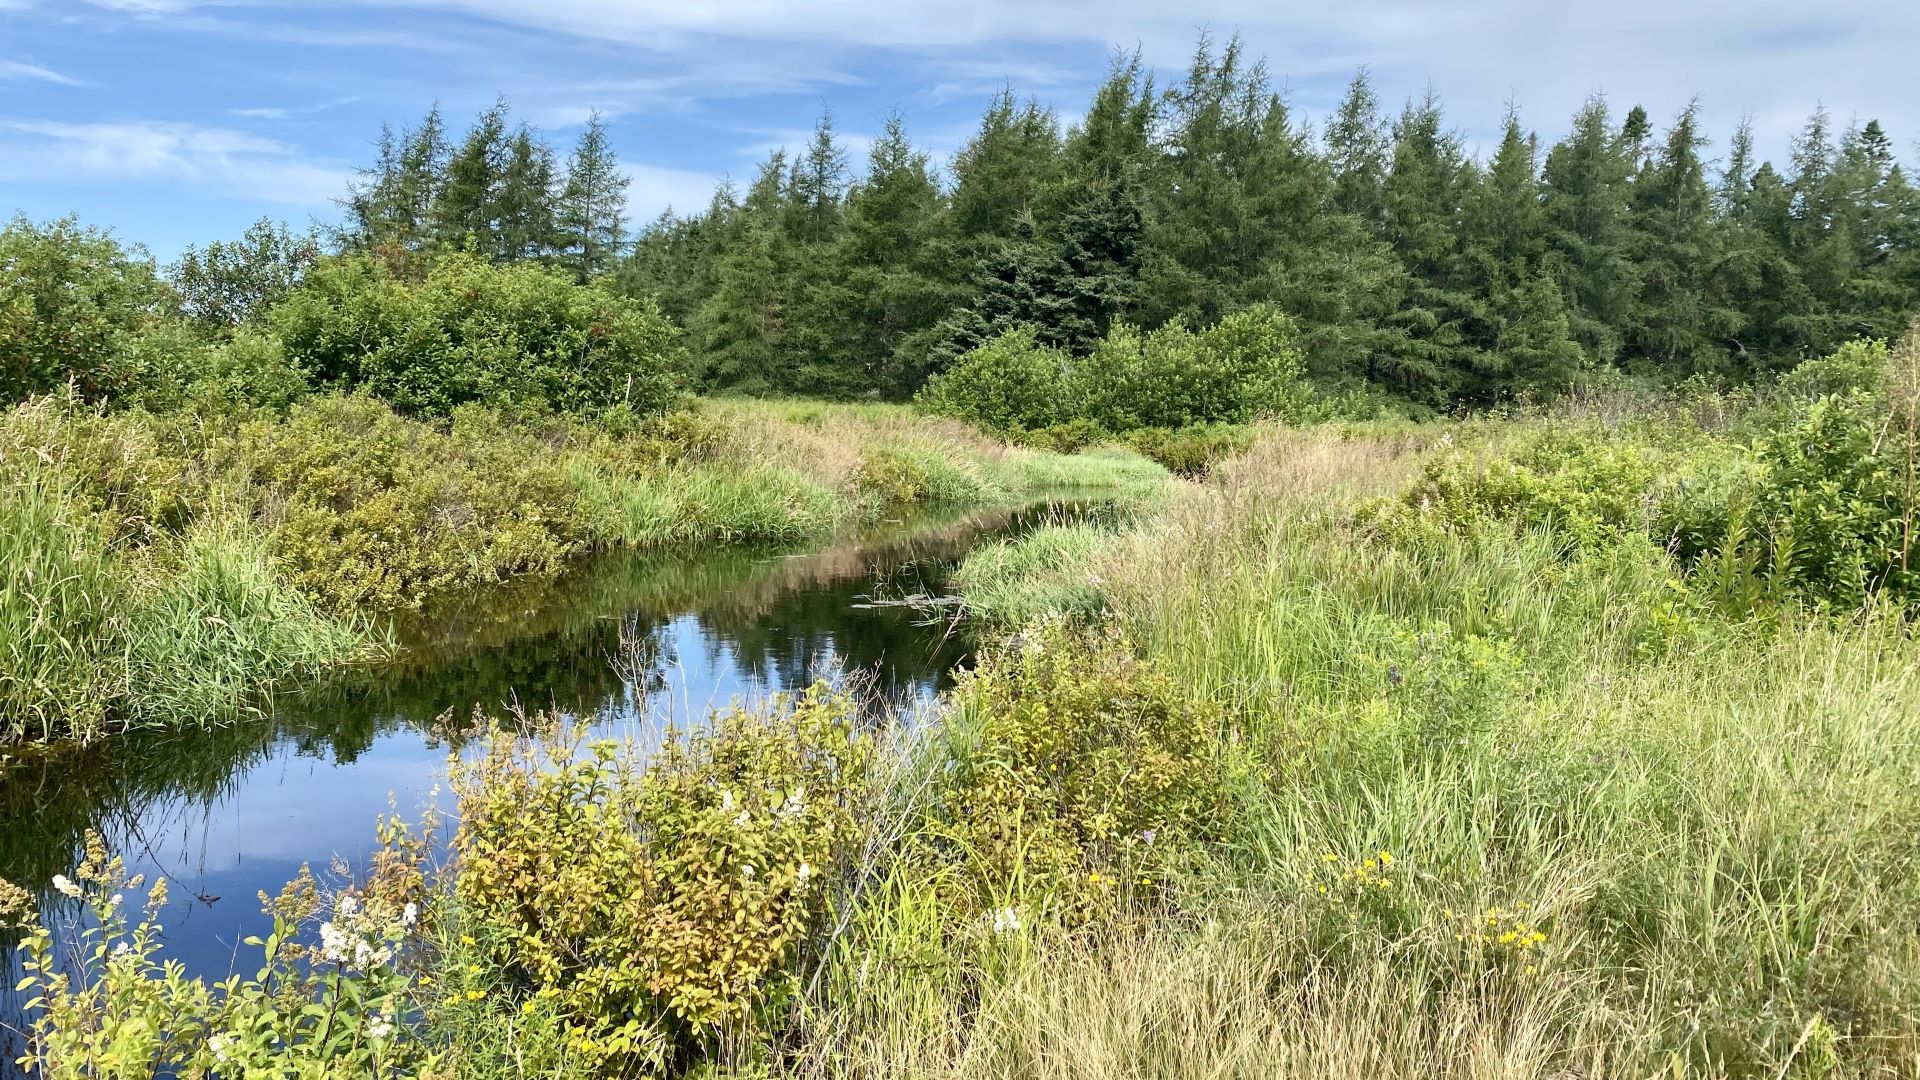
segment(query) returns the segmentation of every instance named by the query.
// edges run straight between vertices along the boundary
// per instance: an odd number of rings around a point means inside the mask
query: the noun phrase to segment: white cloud
[[[307,160],[290,144],[227,129],[161,121],[123,121],[79,123],[0,117],[0,180],[72,183],[133,180],[170,182],[290,205],[322,206],[343,193],[354,174],[351,170]]]
[[[47,67],[22,61],[0,60],[0,81],[22,81],[27,80],[47,82],[70,87],[88,87],[94,84],[62,74]]]
[[[361,99],[357,96],[348,96],[304,106],[231,108],[227,110],[228,114],[239,118],[273,120],[285,120],[314,115],[333,109],[356,103]]]

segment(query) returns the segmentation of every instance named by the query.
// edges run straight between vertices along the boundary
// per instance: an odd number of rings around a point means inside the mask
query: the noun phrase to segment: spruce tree
[[[1543,202],[1551,244],[1549,264],[1566,297],[1569,320],[1576,341],[1597,363],[1610,364],[1619,360],[1622,339],[1619,328],[1627,322],[1638,295],[1638,274],[1630,258],[1629,159],[1613,133],[1605,100],[1595,96],[1575,115],[1572,132],[1549,151],[1544,168],[1545,195]]]
[[[604,122],[597,111],[592,114],[569,159],[564,186],[559,196],[558,219],[562,250],[561,263],[583,281],[608,271],[615,263],[625,235],[628,177],[620,171]]]
[[[557,250],[561,238],[555,209],[555,158],[552,149],[523,124],[510,139],[495,197],[494,218],[497,230],[493,256],[503,263],[546,259]]]
[[[1688,105],[1675,120],[1658,152],[1644,164],[1632,187],[1630,252],[1637,269],[1638,297],[1624,331],[1625,354],[1674,379],[1695,372],[1720,372],[1726,361],[1725,345],[1738,327],[1737,315],[1721,308],[1712,286],[1714,268],[1720,263],[1721,232],[1714,218],[1714,203],[1699,150],[1707,143],[1697,125],[1698,103]]]
[[[433,222],[435,233],[441,245],[458,250],[470,245],[481,254],[491,255],[500,249],[499,227],[500,192],[509,154],[506,104],[503,99],[482,113],[447,163],[446,181],[434,203]]]

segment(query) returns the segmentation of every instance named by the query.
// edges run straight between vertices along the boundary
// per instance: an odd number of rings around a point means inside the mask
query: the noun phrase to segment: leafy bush
[[[83,228],[70,218],[40,227],[20,217],[0,229],[0,401],[16,401],[72,382],[83,397],[94,401],[113,397],[136,385],[139,366],[133,354],[141,339],[174,310],[177,300],[142,253],[126,251],[105,231]]]
[[[289,359],[322,385],[366,390],[405,414],[444,416],[466,403],[581,409],[623,404],[642,414],[663,411],[678,398],[672,366],[676,332],[648,302],[623,299],[592,285],[580,286],[566,273],[530,264],[495,266],[472,256],[455,255],[434,262],[420,281],[402,277],[371,256],[345,256],[321,262],[269,317]]]
[[[1175,473],[1191,477],[1203,476],[1216,461],[1242,452],[1252,443],[1253,431],[1245,425],[1215,424],[1201,424],[1183,428],[1142,428],[1129,432],[1124,440],[1127,445]]]
[[[433,1074],[434,1056],[410,1031],[414,1008],[409,980],[401,969],[419,922],[422,881],[414,870],[422,848],[417,841],[387,829],[384,870],[364,891],[339,893],[317,947],[300,943],[303,925],[321,910],[324,898],[306,869],[275,898],[261,897],[274,931],[246,942],[262,950],[262,966],[252,978],[236,975],[216,984],[187,976],[179,963],[163,956],[164,930],[157,917],[168,895],[166,878],[154,879],[140,914],[130,912],[125,896],[146,884],[89,832],[86,856],[71,878],[56,876],[52,890],[85,909],[86,918],[73,918],[62,941],[44,924],[31,930],[21,947],[30,1026],[22,1065],[30,1075],[112,1077],[175,1076],[187,1080],[242,1076],[270,1076],[317,1080],[338,1076],[395,1077]]]
[[[1536,431],[1491,456],[1450,448],[1428,459],[1421,478],[1399,499],[1401,519],[1409,511],[1423,521],[1444,527],[1497,519],[1555,529],[1577,546],[1592,547],[1624,536],[1645,534],[1654,519],[1653,491],[1662,469],[1657,454],[1638,444],[1576,429]],[[1396,513],[1377,504],[1362,513],[1379,521],[1394,520]]]
[[[998,336],[961,357],[951,368],[933,377],[916,398],[930,412],[962,419],[990,432],[1004,435],[1059,426],[1079,418],[1082,406],[1075,395],[1072,358],[1065,352],[1039,344],[1033,327],[1020,327]]]
[[[1122,890],[1150,889],[1158,853],[1200,836],[1216,818],[1223,789],[1214,755],[1225,720],[1216,705],[1192,703],[1162,670],[1136,658],[1128,642],[1114,634],[1086,636],[1058,624],[1041,625],[990,654],[955,687],[955,759],[944,798],[945,828],[971,894],[959,899],[964,907],[998,908],[1014,898],[1071,920],[1112,904]]]
[[[1218,324],[1196,333],[1179,322],[1145,333],[1119,326],[1077,367],[1085,414],[1111,431],[1126,432],[1141,428],[1180,428],[1202,423],[1243,423],[1265,416],[1289,416],[1304,406],[1308,398],[1300,381],[1305,365],[1293,321],[1273,308],[1258,306],[1226,316]]]
[[[851,701],[818,687],[761,712],[730,710],[684,740],[671,740],[643,765],[602,742],[583,758],[562,753],[551,762],[502,738],[489,754],[455,771],[462,823],[453,843],[456,925],[474,944],[468,981],[497,991],[473,994],[462,1029],[476,1036],[461,1056],[491,1057],[503,1051],[499,1031],[530,1016],[565,1033],[558,1043],[600,1076],[662,1071],[730,1031],[736,1034],[794,989],[795,959],[824,916],[828,883],[850,853],[866,783],[871,744],[850,726]],[[550,1072],[551,1061],[532,1063],[532,1072]]]
[[[319,236],[314,229],[302,234],[264,218],[251,225],[240,240],[211,242],[204,248],[189,246],[169,271],[168,278],[179,293],[184,313],[222,336],[261,317],[290,294],[310,267],[321,259]]]
[[[1048,446],[1066,450],[1093,440],[1097,431],[1125,433],[1141,428],[1178,428],[1207,423],[1244,423],[1263,416],[1301,416],[1312,404],[1301,378],[1305,367],[1293,321],[1273,308],[1258,306],[1227,316],[1214,326],[1197,332],[1178,322],[1147,332],[1119,325],[1083,360],[1038,343],[1031,327],[1012,330],[971,351],[929,382],[918,399],[924,409],[969,421],[1003,436],[1042,431]]]
[[[503,579],[512,574],[555,574],[586,541],[586,528],[563,466],[532,439],[483,412],[463,412],[449,433],[402,417],[368,397],[324,396],[296,406],[285,419],[248,420],[217,452],[243,464],[257,500],[273,520],[273,550],[301,589],[335,607],[384,609],[417,604],[431,593]]]

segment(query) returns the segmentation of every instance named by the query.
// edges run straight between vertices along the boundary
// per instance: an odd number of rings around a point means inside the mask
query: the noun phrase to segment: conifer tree
[[[608,271],[615,264],[625,235],[628,177],[620,171],[602,119],[597,111],[592,114],[569,159],[557,214],[562,250],[561,262],[583,281]]]
[[[1611,365],[1619,359],[1622,339],[1619,329],[1627,321],[1638,293],[1638,276],[1629,253],[1629,159],[1611,129],[1606,101],[1595,96],[1575,116],[1571,133],[1549,151],[1544,168],[1544,206],[1551,244],[1550,269],[1562,286],[1575,339],[1595,362]]]
[[[508,141],[504,164],[500,174],[492,217],[498,223],[493,256],[502,263],[547,259],[558,249],[560,238],[555,202],[555,159],[552,149],[523,124]]]
[[[499,226],[500,192],[509,153],[506,104],[503,99],[482,113],[447,163],[446,180],[434,202],[433,225],[440,244],[458,250],[472,244],[479,253],[491,255],[499,250]]]

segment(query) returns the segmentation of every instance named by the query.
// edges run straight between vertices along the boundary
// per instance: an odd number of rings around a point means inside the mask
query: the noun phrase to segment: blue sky
[[[437,100],[458,125],[500,95],[564,147],[592,108],[603,112],[628,170],[635,217],[702,206],[720,176],[745,180],[770,148],[797,142],[828,105],[855,148],[896,108],[918,143],[942,157],[961,145],[989,94],[1006,82],[1056,106],[1069,121],[1084,105],[1114,46],[1141,49],[1150,63],[1169,73],[1184,64],[1199,30],[1242,35],[1268,62],[1299,114],[1315,119],[1329,108],[1356,67],[1367,65],[1390,103],[1432,85],[1469,139],[1487,139],[1509,100],[1550,140],[1585,95],[1604,90],[1619,108],[1639,101],[1662,122],[1697,94],[1719,149],[1741,115],[1752,116],[1764,152],[1779,158],[1809,111],[1822,102],[1842,121],[1881,118],[1910,162],[1920,160],[1920,97],[1912,83],[1913,43],[1920,40],[1920,4],[1910,0],[1611,0],[1352,0],[1342,5],[1275,0],[1070,0],[840,0],[802,4],[734,0],[0,0],[0,211],[44,219],[73,212],[169,259],[188,243],[235,236],[257,217],[325,221],[384,120],[409,124]]]

